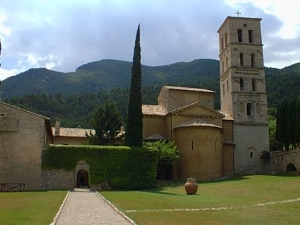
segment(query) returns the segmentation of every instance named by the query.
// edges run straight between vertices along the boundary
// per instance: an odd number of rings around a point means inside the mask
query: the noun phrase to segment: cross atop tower
[[[239,17],[241,13],[240,13],[238,9],[237,12],[234,14],[237,14],[238,18]]]

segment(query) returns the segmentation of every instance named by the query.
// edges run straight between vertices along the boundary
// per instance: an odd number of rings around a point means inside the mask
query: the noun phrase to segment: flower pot
[[[187,181],[185,184],[185,188],[187,195],[192,195],[197,193],[198,188],[198,184],[195,182]]]

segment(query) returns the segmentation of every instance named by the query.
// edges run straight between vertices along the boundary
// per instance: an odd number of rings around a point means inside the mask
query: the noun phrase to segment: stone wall
[[[1,115],[0,122],[0,183],[25,183],[25,190],[39,190],[39,185],[41,173],[41,166],[42,162],[41,159],[42,151],[48,141],[49,138],[46,127],[46,123],[49,119],[22,109],[0,102],[0,111]]]
[[[268,162],[264,162],[264,172],[268,174],[274,174],[287,172],[287,167],[289,164],[293,164],[295,166],[296,172],[300,173],[300,151],[299,149],[285,152],[287,151],[278,151],[270,152],[271,158]]]
[[[40,185],[40,189],[43,190],[73,190],[75,186],[75,176],[74,171],[56,170],[43,170],[41,176]]]

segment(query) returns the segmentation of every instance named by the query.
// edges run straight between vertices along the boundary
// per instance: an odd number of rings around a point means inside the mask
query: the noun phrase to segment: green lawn
[[[200,183],[197,195],[186,195],[183,187],[184,183],[179,183],[166,187],[163,186],[155,189],[140,191],[105,191],[100,193],[139,225],[186,225],[206,224],[221,225],[232,225],[236,224],[240,225],[259,224],[269,225],[281,224],[298,224],[300,220],[300,176],[287,176],[256,175],[254,176],[234,177],[229,179],[215,182],[210,182]]]
[[[48,225],[52,222],[54,217],[58,211],[68,191],[47,191],[41,192],[0,192],[0,224],[3,225]]]

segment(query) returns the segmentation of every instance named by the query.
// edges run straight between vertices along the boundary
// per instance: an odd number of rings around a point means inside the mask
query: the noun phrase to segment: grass
[[[48,225],[52,222],[54,217],[58,211],[67,193],[66,191],[39,191],[35,192],[0,192],[0,225],[18,225],[20,224],[25,225]]]
[[[300,220],[300,176],[287,175],[283,176],[261,175],[252,176],[234,177],[229,179],[213,182],[208,182],[200,183],[197,195],[186,195],[183,187],[184,183],[182,182],[170,184],[166,186],[162,185],[154,189],[141,191],[118,191],[102,192],[100,193],[139,225],[176,225],[211,224],[215,225],[236,224],[240,225],[257,224],[271,225],[282,224],[298,224]]]

